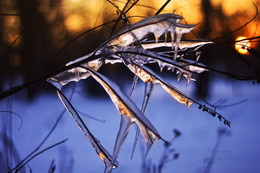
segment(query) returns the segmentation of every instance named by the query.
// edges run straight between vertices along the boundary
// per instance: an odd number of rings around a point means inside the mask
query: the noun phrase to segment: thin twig
[[[0,112],[4,113],[8,113],[16,115],[20,120],[20,124],[19,129],[22,127],[23,121],[21,117],[18,113],[11,111],[0,111]]]
[[[215,41],[220,39],[229,35],[231,35],[236,32],[240,30],[246,26],[250,23],[257,17],[258,13],[258,8],[252,1],[253,6],[254,5],[256,12],[254,17],[243,25],[235,30],[229,33],[223,35],[212,40],[210,41]]]
[[[59,145],[67,141],[68,139],[68,138],[64,140],[62,140],[62,141],[48,147],[39,152],[34,155],[19,167],[16,169],[15,168],[15,172],[17,172],[29,162],[34,158],[37,156],[50,149],[57,146],[58,145]],[[12,170],[8,171],[11,172],[12,172]]]
[[[111,32],[109,38],[111,38],[116,28],[116,27],[121,19],[123,18],[124,20],[127,24],[128,25],[130,25],[130,23],[127,18],[126,15],[126,13],[124,12],[126,8],[130,2],[130,0],[128,0],[124,7],[122,11],[115,5],[109,0],[106,0],[110,3],[121,13],[118,18],[115,24],[114,24]]]
[[[61,119],[65,113],[66,111],[66,109],[63,109],[63,110],[58,118],[49,132],[38,146],[28,155],[14,167],[11,171],[16,169],[25,162],[26,162],[27,159],[31,157],[34,153],[40,149],[40,148],[47,140],[56,128]],[[69,98],[71,101],[75,88],[74,86],[71,94]]]
[[[155,14],[155,15],[159,15],[161,13],[171,0],[167,0],[162,6]]]

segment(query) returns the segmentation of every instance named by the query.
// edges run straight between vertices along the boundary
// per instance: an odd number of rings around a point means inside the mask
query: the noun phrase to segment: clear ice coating
[[[145,84],[145,88],[143,101],[141,110],[144,115],[146,110],[146,109],[148,105],[149,101],[151,97],[152,92],[155,85],[153,82],[146,82]],[[133,146],[131,157],[132,158],[137,144],[140,134],[140,129],[137,129],[136,134],[135,140]],[[137,75],[134,76],[137,77]]]
[[[184,49],[198,47],[204,46],[206,44],[210,44],[214,42],[206,41],[180,41],[178,46],[180,49]],[[144,42],[141,44],[144,49],[152,49],[162,47],[175,47],[176,43],[174,42],[162,42],[156,43]]]
[[[184,104],[188,107],[196,102],[181,92],[168,82],[163,80],[159,75],[155,73],[145,65],[157,62],[161,71],[165,68],[174,72],[178,75],[177,80],[183,77],[187,78],[187,85],[191,80],[195,80],[192,76],[193,73],[201,73],[209,70],[205,65],[198,62],[201,52],[197,50],[206,44],[213,43],[209,41],[181,41],[182,35],[191,31],[195,26],[180,23],[183,17],[172,13],[166,13],[149,17],[127,27],[122,30],[91,53],[66,64],[66,70],[55,75],[47,79],[49,83],[56,87],[58,95],[66,108],[90,142],[100,158],[105,162],[105,172],[110,172],[119,165],[116,160],[120,152],[121,147],[124,142],[130,128],[133,123],[137,123],[138,129],[135,141],[134,149],[140,133],[141,133],[147,145],[147,153],[153,143],[160,139],[162,139],[155,128],[144,114],[150,99],[154,87],[157,83],[178,102]],[[91,75],[104,89],[108,94],[121,115],[121,121],[114,148],[112,157],[100,143],[99,140],[92,135],[85,124],[81,119],[79,115],[67,98],[63,94],[61,90],[63,86],[71,82],[77,82],[87,78]],[[101,74],[97,72],[101,66],[108,63],[122,63],[135,75],[131,91],[129,97],[123,93],[117,85]],[[141,111],[130,98],[137,82],[139,77],[146,85]],[[194,61],[185,59],[185,55],[181,53],[187,49],[191,50],[196,53],[196,60]],[[162,51],[153,51],[153,49],[162,47],[171,47],[172,50],[170,55]],[[154,34],[154,39],[152,43],[144,39],[150,34]],[[165,42],[160,42],[160,36],[165,34]],[[171,42],[167,42],[167,33],[171,34]]]
[[[156,74],[151,70],[145,67],[146,66],[141,67],[137,64],[130,64],[130,63],[127,65],[130,70],[136,75],[144,82],[150,82],[154,84],[160,84],[165,91],[169,93],[172,97],[180,103],[186,104],[187,107],[191,107],[190,106],[193,102],[190,98],[186,96],[170,84],[169,83],[164,81],[160,76]]]
[[[83,79],[87,79],[90,75],[88,71],[85,69],[81,67],[75,67],[68,70],[66,70],[58,74],[47,79],[47,83],[48,82],[60,89],[65,85],[66,85],[72,81],[77,82]],[[86,67],[92,68],[93,70],[97,70],[102,66],[103,62],[99,59],[94,59],[96,60],[92,60],[86,63],[81,64],[81,66]],[[88,54],[90,55],[84,56],[68,63],[67,62],[66,66],[74,65],[73,64],[84,60],[91,56],[93,54]]]
[[[168,13],[164,14],[149,17],[127,27],[114,36],[113,38],[94,52],[70,62],[65,65],[69,66],[93,56],[93,54],[108,54],[113,52],[119,49],[125,48],[132,44],[141,40],[150,33],[154,33],[156,44],[149,45],[143,44],[144,49],[148,48],[154,48],[164,46],[169,46],[169,43],[158,43],[158,40],[161,35],[170,32],[172,37],[171,47],[174,48],[174,60],[176,60],[178,53],[178,49],[200,46],[202,45],[212,43],[210,42],[181,42],[182,35],[191,31],[195,25],[188,25],[180,23],[183,17],[172,13]],[[46,80],[50,83],[59,88],[73,81],[77,82],[83,79],[87,79],[90,75],[87,70],[81,67],[75,67],[70,69],[56,75]],[[95,59],[86,63],[81,64],[81,66],[91,68],[96,71],[103,65],[103,61],[99,59]],[[143,64],[149,63],[148,59],[144,56],[134,55],[127,55],[134,61],[139,62]],[[135,51],[141,48],[134,48]],[[118,61],[110,61],[114,62],[118,63]],[[105,59],[106,62],[110,60]],[[159,67],[162,69],[162,66]],[[150,60],[151,62],[154,60]]]
[[[159,139],[161,139],[160,135],[159,134],[155,128],[147,118],[142,113],[131,99],[123,93],[117,85],[109,80],[109,79],[95,71],[91,69],[86,69],[91,72],[92,77],[103,87],[110,97],[112,101],[118,110],[121,116],[121,123],[119,131],[117,137],[114,149],[113,157],[112,161],[116,159],[117,158],[125,138],[132,123],[136,123],[139,128],[144,139],[147,145],[147,151],[150,149],[151,145]],[[108,173],[110,170],[111,172],[112,166],[108,169]],[[112,165],[114,165],[113,161],[111,164]]]
[[[146,36],[151,33],[153,33],[157,38],[161,36],[163,34],[172,30],[172,28],[175,28],[178,23],[183,19],[182,16],[177,15],[172,13],[167,13],[165,14],[157,15],[150,17],[144,19],[138,22],[127,27],[114,36],[112,40],[106,44],[110,47],[111,46],[126,47],[135,42],[141,40]]]
[[[103,160],[106,166],[107,167],[112,165],[114,168],[118,167],[119,163],[114,159],[112,157],[101,144],[98,139],[94,137],[85,124],[75,109],[70,102],[65,96],[59,89],[57,89],[57,93],[60,99],[77,124],[89,141],[90,142],[100,158]]]

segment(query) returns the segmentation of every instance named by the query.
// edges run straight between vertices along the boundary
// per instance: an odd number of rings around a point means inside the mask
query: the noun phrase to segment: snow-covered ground
[[[223,104],[231,104],[246,99],[247,101],[236,106],[221,108],[216,110],[231,121],[231,128],[226,127],[230,132],[231,136],[222,136],[211,171],[213,173],[227,173],[231,172],[242,173],[246,172],[255,173],[260,171],[259,159],[260,155],[260,135],[258,134],[260,129],[260,115],[259,111],[260,101],[260,86],[249,83],[235,83],[224,81],[220,82],[214,82],[211,87],[211,98],[207,101],[214,103],[221,99],[229,99]],[[184,104],[178,103],[158,86],[156,86],[147,109],[146,115],[153,124],[164,139],[169,140],[173,137],[172,129],[177,129],[181,132],[181,136],[174,142],[174,148],[176,152],[180,154],[179,158],[165,165],[162,172],[203,172],[212,153],[216,140],[218,127],[225,127],[218,119],[198,109],[197,105],[192,105],[188,110]],[[29,164],[33,172],[42,173],[47,172],[54,158],[57,168],[56,172],[73,172],[77,173],[84,172],[98,173],[104,171],[104,165],[70,115],[66,113],[51,136],[41,148],[45,148],[62,140],[68,138],[68,141],[52,149],[47,151],[33,159]],[[52,127],[59,115],[63,111],[63,106],[54,92],[51,96],[51,94],[42,95],[32,102],[28,102],[23,100],[13,100],[12,110],[20,115],[23,120],[23,126],[19,129],[19,118],[13,116],[13,124],[12,138],[21,158],[23,158],[36,148]],[[82,115],[83,119],[90,130],[100,141],[107,149],[111,154],[112,152],[120,121],[120,115],[109,98],[95,98],[82,95],[79,91],[81,87],[77,87],[72,100],[72,104],[79,110],[97,118],[105,121],[105,123],[91,119]],[[112,172],[122,172],[127,173],[140,172],[142,160],[139,144],[132,160],[130,159],[132,147],[135,135],[135,125],[133,125],[122,148],[118,159],[120,166]],[[152,159],[152,163],[157,164],[164,146],[161,140],[153,145],[147,157]],[[142,99],[143,85],[138,85],[133,96],[133,100],[140,106]],[[191,83],[188,87],[183,83],[179,83],[178,88],[188,95],[191,95],[191,91],[194,86]],[[69,95],[69,91],[65,94]]]

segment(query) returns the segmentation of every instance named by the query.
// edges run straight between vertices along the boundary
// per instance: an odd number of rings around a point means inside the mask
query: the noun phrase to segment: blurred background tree
[[[113,24],[106,25],[80,37],[64,47],[68,43],[82,33],[94,27],[117,18],[118,14],[117,9],[105,0],[40,0],[0,0],[0,92],[13,86],[30,81],[65,64],[65,63],[91,52],[109,37]],[[181,15],[185,18],[185,22],[197,25],[191,34],[185,35],[184,39],[205,39],[215,41],[215,44],[203,47],[202,52],[201,61],[209,66],[227,72],[255,76],[259,76],[259,55],[257,55],[260,45],[256,42],[252,42],[251,45],[256,52],[255,54],[249,53],[244,55],[237,53],[234,47],[235,39],[241,35],[248,37],[258,36],[260,32],[258,28],[259,16],[245,27],[237,32],[218,39],[215,39],[229,33],[243,25],[251,19],[256,13],[253,5],[251,1],[226,0],[205,0],[197,1],[188,0],[184,1],[171,1],[166,7],[162,13],[171,12]],[[127,14],[127,16],[136,16],[129,19],[131,23],[138,21],[143,17],[152,16],[163,5],[164,1],[152,0],[140,0]],[[197,95],[207,96],[209,88],[210,79],[215,79],[217,73],[204,73],[199,78],[199,86],[197,91]],[[120,80],[123,68],[119,65],[108,66],[100,70],[113,78],[111,80]],[[44,84],[39,86],[30,88],[27,92],[27,96],[30,98],[44,89]],[[127,1],[112,0],[112,2],[121,9]],[[121,21],[115,33],[126,25]],[[91,88],[92,84],[87,87],[92,93],[96,91],[96,86]],[[260,2],[255,2],[258,7]]]

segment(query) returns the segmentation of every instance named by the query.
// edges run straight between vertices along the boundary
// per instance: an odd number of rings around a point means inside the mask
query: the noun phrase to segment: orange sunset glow
[[[28,4],[28,11],[24,11],[25,14],[29,13],[36,18],[32,21],[30,15],[25,15],[24,20],[28,21],[26,27],[21,20],[20,12],[22,14],[14,0],[4,2],[4,8],[1,13],[6,14],[11,13],[20,15],[13,15],[2,16],[2,36],[3,44],[10,45],[11,43],[15,47],[19,47],[23,42],[20,36],[24,27],[28,28],[28,34],[37,35],[37,33],[43,36],[45,39],[53,43],[53,49],[56,50],[63,46],[66,40],[73,39],[74,36],[84,32],[92,28],[103,24],[103,23],[115,20],[119,17],[119,13],[117,7],[122,10],[128,0],[111,0],[113,5],[106,0],[65,0],[52,2],[51,0],[43,0],[36,3],[33,15]],[[184,17],[181,23],[195,24],[196,26],[191,33],[187,34],[186,39],[198,39],[198,38],[210,40],[219,37],[233,31],[242,26],[255,16],[256,10],[251,0],[209,0],[201,1],[187,0],[179,1],[171,0],[161,13],[174,13]],[[141,20],[146,17],[152,16],[162,7],[166,0],[140,0],[133,8],[126,13],[129,21],[132,24]],[[234,38],[240,35],[244,35],[248,37],[255,35],[260,35],[260,30],[258,29],[259,17],[258,17],[242,29],[235,33]],[[99,35],[104,38],[110,33],[113,27],[113,22],[112,24],[100,27],[94,30],[98,32],[102,31]],[[122,20],[115,30],[114,34],[127,25]],[[251,41],[251,47],[255,47],[258,43]],[[19,61],[15,61],[14,66],[19,66]],[[255,6],[259,6],[260,2],[255,2]],[[129,8],[135,1],[130,1]],[[40,16],[41,20],[35,19]],[[45,36],[41,34],[45,32]]]
[[[76,32],[102,24],[107,17],[110,16],[109,20],[115,19],[118,17],[116,8],[108,2],[103,0],[63,0],[62,7],[62,12],[65,18],[65,22],[64,23],[67,29],[72,32]],[[236,28],[236,26],[240,26],[246,22],[242,21],[247,21],[254,16],[255,12],[254,8],[250,0],[213,0],[209,2],[211,2],[214,10],[219,10],[220,8],[225,16],[230,17],[234,17],[234,15],[238,14],[237,18],[240,20],[234,21],[228,25],[231,30]],[[202,5],[202,1],[185,0],[183,1],[172,1],[167,5],[163,11],[163,13],[170,12],[174,12],[181,15],[185,18],[185,22],[192,24],[199,24],[203,20]],[[146,17],[151,15],[155,13],[165,2],[156,0],[145,0],[138,2],[136,6],[127,13],[127,16],[137,16],[129,19],[132,23],[136,22],[142,19],[141,16]],[[122,9],[127,1],[121,0],[112,0],[113,3],[121,9]],[[256,29],[256,22],[253,22],[251,26],[247,30],[251,31]],[[215,23],[216,29],[220,27],[218,22],[211,21]]]

